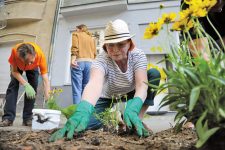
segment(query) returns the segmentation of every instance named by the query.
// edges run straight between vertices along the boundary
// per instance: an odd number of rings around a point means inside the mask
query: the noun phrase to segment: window
[[[96,44],[97,54],[101,53],[103,49],[102,49],[104,38],[104,29],[102,28],[99,28],[95,29],[90,29],[91,34],[92,32],[94,39],[95,37]]]

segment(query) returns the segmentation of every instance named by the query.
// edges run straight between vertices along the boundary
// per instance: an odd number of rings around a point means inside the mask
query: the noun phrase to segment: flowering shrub
[[[209,138],[221,129],[225,130],[225,61],[225,54],[221,51],[225,50],[225,47],[221,37],[212,24],[211,24],[218,36],[223,46],[219,46],[215,40],[209,35],[205,31],[199,21],[199,17],[206,17],[210,24],[211,22],[207,15],[210,10],[217,2],[216,0],[184,0],[184,4],[189,6],[189,7],[180,11],[178,15],[174,13],[164,14],[162,16],[157,22],[149,23],[149,25],[146,29],[143,38],[150,39],[158,35],[164,24],[169,28],[168,24],[173,24],[168,33],[172,32],[181,31],[181,35],[183,40],[178,44],[171,42],[169,55],[167,59],[173,64],[173,68],[164,69],[169,80],[166,83],[162,84],[158,87],[159,92],[169,88],[171,92],[166,96],[165,96],[161,102],[161,107],[168,105],[176,106],[177,114],[175,117],[176,124],[175,128],[179,130],[185,122],[189,121],[195,123],[198,140],[195,147],[202,147]],[[193,40],[189,30],[192,30],[196,35],[196,39],[206,39],[201,41],[205,47],[200,50],[197,41]],[[183,117],[188,118],[183,121]]]

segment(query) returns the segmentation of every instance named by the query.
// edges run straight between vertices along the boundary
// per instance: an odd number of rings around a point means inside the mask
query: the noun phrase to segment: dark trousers
[[[100,98],[97,102],[95,106],[95,113],[98,114],[105,111],[108,108],[118,102],[119,101],[114,101],[111,99],[104,98]],[[156,68],[155,70],[154,68],[147,71],[148,81],[150,83],[157,86],[159,85],[161,76],[160,77],[160,73]],[[102,125],[103,125],[101,121],[97,119],[96,118],[93,114],[90,119],[90,121],[87,128],[89,130],[96,130],[102,127]],[[148,90],[146,100],[145,100],[143,105],[151,106],[154,105],[154,98],[156,94],[156,91],[152,91],[152,88],[150,87],[148,87]],[[127,93],[127,98],[120,98],[119,102],[120,101],[124,101],[132,99],[135,93],[135,91],[134,91]]]
[[[2,116],[2,120],[7,119],[11,121],[13,121],[15,120],[16,112],[17,99],[18,95],[19,85],[19,81],[11,75],[11,80],[8,86],[5,99],[6,99],[6,102],[4,108],[4,115]],[[24,101],[23,116],[23,120],[25,121],[31,119],[32,119],[32,110],[34,106],[35,100],[36,99],[28,99],[25,93]],[[38,69],[34,69],[36,70],[30,70],[26,71],[26,75],[28,82],[34,89],[37,93],[38,79],[39,73]],[[21,75],[23,72],[24,71],[18,70]]]

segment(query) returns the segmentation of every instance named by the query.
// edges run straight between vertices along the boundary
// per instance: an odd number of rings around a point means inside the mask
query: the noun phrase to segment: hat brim
[[[103,44],[104,42],[104,44],[111,43],[116,43],[127,40],[128,39],[130,39],[136,35],[134,34],[129,37],[115,38],[117,39],[104,40]]]

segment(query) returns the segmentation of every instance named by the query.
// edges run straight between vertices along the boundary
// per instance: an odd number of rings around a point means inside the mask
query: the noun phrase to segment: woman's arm
[[[42,75],[44,90],[44,94],[46,101],[49,97],[50,85],[50,83],[48,78],[48,74],[47,73]]]
[[[78,35],[76,33],[72,33],[72,39],[71,54],[71,67],[76,68],[78,66],[77,61],[76,61],[79,49],[78,47],[79,47],[78,39]]]
[[[144,102],[147,96],[147,92],[148,86],[146,83],[148,83],[147,76],[147,71],[143,69],[139,69],[135,71],[135,93],[134,97],[140,97],[142,100]]]
[[[91,71],[90,75],[90,79],[84,90],[83,94],[82,95],[82,100],[85,100],[92,104],[94,107],[101,94],[102,90],[104,81],[104,75],[103,71],[100,71],[102,70],[96,68],[92,68]]]
[[[201,37],[203,38],[193,39],[194,46],[191,41],[190,43],[189,41],[188,45],[190,49],[191,53],[193,57],[196,57],[200,55],[201,56],[207,61],[209,61],[210,57],[210,51],[208,41],[209,40],[205,37]]]

